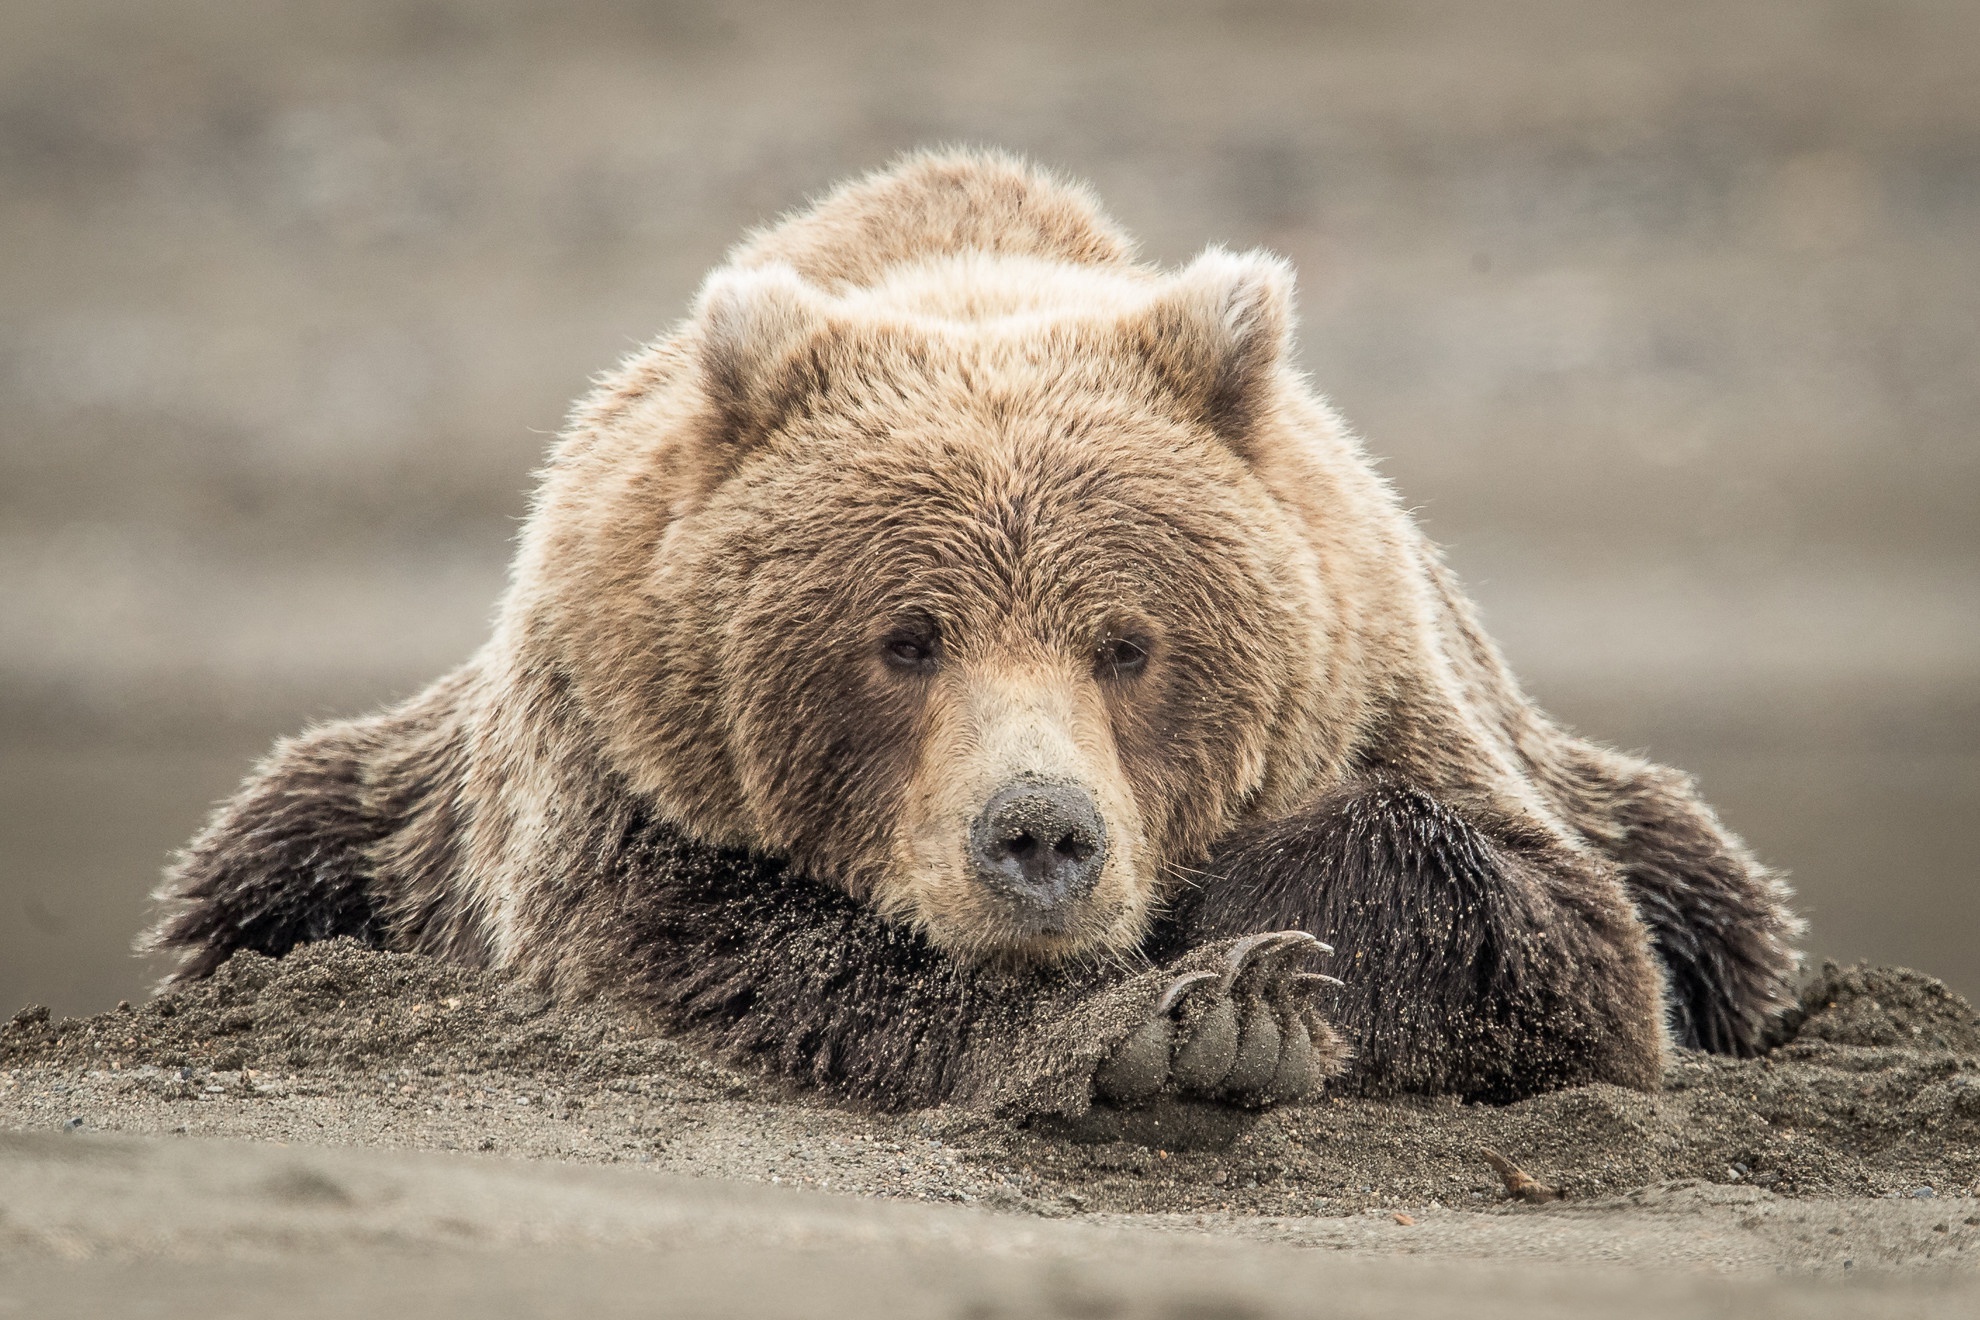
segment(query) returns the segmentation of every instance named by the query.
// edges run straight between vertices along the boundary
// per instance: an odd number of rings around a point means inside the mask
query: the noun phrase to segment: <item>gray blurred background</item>
[[[1816,953],[1908,963],[1980,992],[1980,902],[1972,853],[1980,777],[1980,5],[1756,0],[1517,3],[691,3],[356,0],[318,4],[7,0],[0,8],[0,1002],[93,1011],[140,992],[151,972],[125,952],[160,865],[276,734],[405,694],[466,656],[483,635],[535,463],[588,376],[679,317],[689,290],[742,230],[918,143],[998,143],[1089,178],[1154,257],[1177,262],[1208,241],[1277,248],[1300,268],[1306,361],[1449,552],[1530,688],[1582,732],[1692,769],[1732,825],[1797,880]]]

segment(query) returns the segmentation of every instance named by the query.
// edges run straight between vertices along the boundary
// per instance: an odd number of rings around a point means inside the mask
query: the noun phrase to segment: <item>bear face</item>
[[[698,302],[688,387],[668,406],[630,408],[579,463],[592,532],[542,566],[588,584],[580,607],[548,628],[567,635],[561,660],[622,772],[698,834],[780,853],[969,957],[1032,962],[1131,949],[1192,862],[1235,823],[1263,782],[1304,677],[1325,668],[1326,620],[1314,620],[1306,544],[1259,483],[1241,443],[1279,385],[1290,293],[1276,261],[1213,253],[1169,280],[973,258],[919,271],[855,297],[829,297],[780,267],[718,275]],[[620,591],[598,593],[604,561],[616,565]]]

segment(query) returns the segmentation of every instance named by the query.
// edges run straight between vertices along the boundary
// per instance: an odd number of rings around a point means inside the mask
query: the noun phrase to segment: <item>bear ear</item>
[[[1270,396],[1273,376],[1289,353],[1294,320],[1292,271],[1284,260],[1264,251],[1237,253],[1212,246],[1174,276],[1131,321],[1130,334],[1138,351],[1186,408],[1245,456],[1253,423]]]
[[[827,296],[806,283],[789,265],[771,265],[759,268],[718,270],[709,276],[695,302],[693,318],[700,331],[699,362],[704,392],[722,416],[730,444],[744,447],[765,435],[811,390],[814,372],[807,369],[808,350],[826,329],[829,310]]]

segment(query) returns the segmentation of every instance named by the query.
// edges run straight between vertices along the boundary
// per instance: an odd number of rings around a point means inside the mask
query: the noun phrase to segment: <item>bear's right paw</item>
[[[1305,931],[1281,931],[1244,937],[1196,951],[1184,965],[1212,960],[1221,965],[1184,971],[1168,984],[1145,1021],[1095,1070],[1095,1089],[1100,1099],[1126,1107],[1145,1103],[1168,1091],[1251,1106],[1308,1099],[1345,1063],[1347,1049],[1313,1004],[1313,992],[1322,984],[1340,984],[1331,977],[1296,970],[1295,963],[1308,954],[1333,951]]]

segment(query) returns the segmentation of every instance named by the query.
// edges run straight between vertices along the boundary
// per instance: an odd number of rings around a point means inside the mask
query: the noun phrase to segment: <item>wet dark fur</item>
[[[383,948],[384,931],[373,896],[368,851],[390,833],[396,822],[363,809],[364,749],[345,740],[305,737],[277,749],[249,788],[227,805],[183,854],[176,868],[182,905],[155,939],[158,946],[187,953],[176,974],[182,979],[202,978],[239,949],[280,957],[301,942],[347,936]]]
[[[1405,784],[1377,781],[1344,785],[1293,818],[1242,832],[1220,848],[1207,883],[1185,904],[1184,926],[1192,942],[1217,935],[1305,928],[1336,948],[1328,966],[1347,985],[1322,996],[1323,1010],[1357,1052],[1339,1085],[1368,1093],[1453,1093],[1477,1099],[1507,1100],[1594,1076],[1646,1087],[1656,1085],[1657,986],[1625,957],[1635,935],[1634,919],[1594,860],[1572,854],[1538,831],[1513,821],[1475,821]]]
[[[1476,820],[1390,777],[1344,785],[1297,816],[1233,835],[1150,935],[1145,953],[1160,964],[1215,936],[1301,927],[1337,946],[1329,966],[1348,983],[1322,1003],[1356,1055],[1339,1087],[1369,1094],[1449,1093],[1498,1102],[1590,1079],[1655,1086],[1657,989],[1628,966],[1634,918],[1602,872],[1607,860],[1568,852],[1543,833],[1509,820]],[[961,963],[837,889],[812,882],[771,858],[701,845],[619,793],[601,796],[558,910],[538,913],[539,930],[560,932],[598,973],[594,988],[622,994],[719,1054],[878,1108],[951,1099],[1021,1051],[1026,1024],[1122,972],[1088,968],[1018,974]],[[202,976],[239,947],[277,956],[304,941],[349,934],[379,946],[448,952],[436,934],[469,924],[418,872],[378,875],[379,843],[407,825],[406,798],[365,791],[356,753],[386,734],[375,726],[370,739],[334,729],[294,742],[186,854],[180,906],[156,942],[190,954],[181,976]],[[1686,1042],[1735,1053],[1754,1050],[1767,1001],[1742,995],[1739,891],[1683,815],[1639,805],[1626,875],[1667,963],[1676,1031],[1707,1029]],[[452,957],[481,961],[465,944]]]
[[[1765,1041],[1779,993],[1780,961],[1777,948],[1757,937],[1756,915],[1772,907],[1752,879],[1759,869],[1683,785],[1682,796],[1670,781],[1683,778],[1665,771],[1661,782],[1648,776],[1628,786],[1614,812],[1624,836],[1616,852],[1626,886],[1667,973],[1671,1031],[1678,1044],[1743,1057],[1758,1053]]]
[[[558,906],[534,914],[537,926],[582,951],[592,991],[613,993],[650,1013],[662,1025],[734,1061],[877,1108],[904,1108],[984,1089],[999,1065],[1022,1047],[1025,1029],[1048,1005],[1065,1004],[1108,979],[1095,968],[1015,973],[961,963],[839,889],[815,883],[773,858],[699,843],[620,792],[600,794]],[[426,803],[372,791],[355,749],[418,725],[388,718],[351,729],[322,730],[280,748],[253,783],[189,848],[179,864],[173,909],[152,937],[153,947],[187,954],[176,979],[202,978],[239,948],[279,957],[300,943],[347,935],[375,947],[434,952],[473,964],[486,959],[477,945],[447,940],[470,923],[426,871],[380,874],[381,843],[416,823]]]
[[[240,792],[182,852],[171,872],[169,908],[146,944],[188,953],[174,975],[180,980],[202,978],[239,948],[279,957],[300,943],[343,936],[371,945],[433,954],[471,965],[485,965],[488,952],[474,916],[451,889],[462,817],[459,796],[464,763],[461,731],[453,718],[456,689],[444,682],[398,713],[316,730],[279,745]]]
[[[632,809],[586,883],[569,888],[573,901],[560,920],[572,930],[608,929],[609,965],[620,969],[629,996],[671,1029],[703,1043],[725,1057],[878,1108],[902,1108],[946,1099],[970,1089],[979,1070],[1017,1047],[1024,1023],[1038,1007],[1095,978],[1060,972],[1021,977],[959,963],[914,932],[882,921],[869,906],[760,856],[702,845],[648,814]]]

